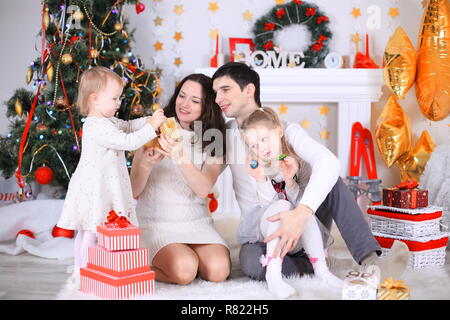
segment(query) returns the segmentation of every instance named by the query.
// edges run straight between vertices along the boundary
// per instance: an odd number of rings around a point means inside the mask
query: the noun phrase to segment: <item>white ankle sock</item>
[[[285,299],[296,294],[296,290],[291,286],[284,281],[282,277],[281,266],[282,268],[282,260],[280,257],[274,258],[269,257],[271,256],[262,256],[261,259],[264,266],[264,262],[267,261],[266,272],[266,279],[268,286],[269,291],[276,295],[279,298]]]

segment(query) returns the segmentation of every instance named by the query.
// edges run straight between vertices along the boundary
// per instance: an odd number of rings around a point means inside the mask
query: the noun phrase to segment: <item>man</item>
[[[270,221],[280,221],[281,227],[274,233],[264,239],[259,239],[258,232],[259,225],[247,225],[245,217],[262,209],[258,204],[256,193],[256,182],[247,172],[245,161],[233,161],[233,152],[241,154],[246,150],[238,132],[241,124],[251,113],[261,107],[260,96],[260,76],[246,64],[231,62],[219,68],[213,75],[213,88],[216,93],[216,102],[228,118],[234,118],[227,123],[227,159],[233,178],[233,186],[241,212],[241,222],[238,227],[237,238],[241,245],[240,258],[241,268],[250,278],[264,280],[265,269],[259,263],[259,257],[265,253],[265,244],[278,236],[280,240],[273,257],[280,255],[284,257],[282,271],[285,276],[297,274],[313,273],[313,268],[305,254],[288,255],[288,252],[296,246],[307,222],[314,214],[330,230],[334,220],[354,259],[365,268],[375,265],[381,268],[381,277],[392,276],[397,279],[405,269],[410,255],[404,242],[396,241],[387,257],[381,260],[379,257],[381,250],[350,191],[339,176],[339,161],[328,149],[313,139],[297,124],[285,124],[285,135],[296,154],[310,165],[312,172],[302,198],[295,209],[278,213],[271,217]]]

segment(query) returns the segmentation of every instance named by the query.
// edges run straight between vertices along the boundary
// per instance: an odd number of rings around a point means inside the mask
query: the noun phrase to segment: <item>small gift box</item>
[[[88,247],[88,257],[87,268],[103,272],[117,277],[121,277],[150,271],[149,253],[147,248],[143,248],[134,250],[116,251],[109,251],[99,246]]]
[[[418,183],[412,179],[408,179],[408,181],[402,183],[396,186],[396,188],[391,188],[383,189],[383,205],[385,206],[403,208],[409,208],[413,209],[418,208],[423,208],[428,206],[428,190],[422,189],[417,189]]]
[[[398,280],[394,282],[392,278],[388,277],[380,286],[378,292],[378,296],[377,300],[410,300],[410,289],[402,280]]]
[[[375,273],[364,273],[352,270],[347,273],[346,277],[342,291],[342,300],[376,300],[377,296],[377,290],[379,279]]]
[[[104,299],[111,299],[115,300],[120,299],[127,299],[139,295],[153,295],[155,290],[155,273],[150,271],[128,276],[120,277],[113,276],[99,271],[86,268],[80,268],[80,290],[85,293],[89,293],[94,294]]]
[[[99,245],[110,251],[114,251],[138,249],[140,248],[140,228],[134,226],[123,216],[118,216],[114,210],[110,210],[108,218],[108,222],[103,225],[105,226],[97,226],[98,235],[97,236]]]

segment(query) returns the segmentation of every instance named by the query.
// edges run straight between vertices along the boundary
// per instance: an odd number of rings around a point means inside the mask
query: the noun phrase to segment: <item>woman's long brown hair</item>
[[[189,80],[200,84],[202,88],[201,107],[202,108],[200,117],[195,121],[201,121],[202,127],[202,138],[208,129],[216,129],[221,132],[223,139],[223,143],[222,150],[213,150],[211,155],[217,157],[225,156],[226,150],[225,136],[226,130],[225,121],[220,108],[215,101],[215,94],[212,87],[212,79],[204,74],[190,74],[183,79],[176,87],[173,95],[164,109],[164,113],[166,117],[175,117],[177,121],[179,121],[176,113],[176,100],[184,83]],[[215,140],[208,141],[202,140],[202,149],[204,149]],[[192,123],[189,128],[194,131],[194,123]]]

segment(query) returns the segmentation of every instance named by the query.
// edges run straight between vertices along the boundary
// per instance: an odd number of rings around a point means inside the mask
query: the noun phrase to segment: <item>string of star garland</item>
[[[305,25],[310,33],[312,41],[308,48],[304,53],[305,68],[319,68],[329,51],[329,42],[332,37],[332,33],[329,27],[329,18],[314,4],[298,0],[294,0],[286,4],[280,4],[275,6],[265,15],[256,21],[253,27],[255,50],[271,51],[277,46],[274,39],[276,32],[292,25]]]

